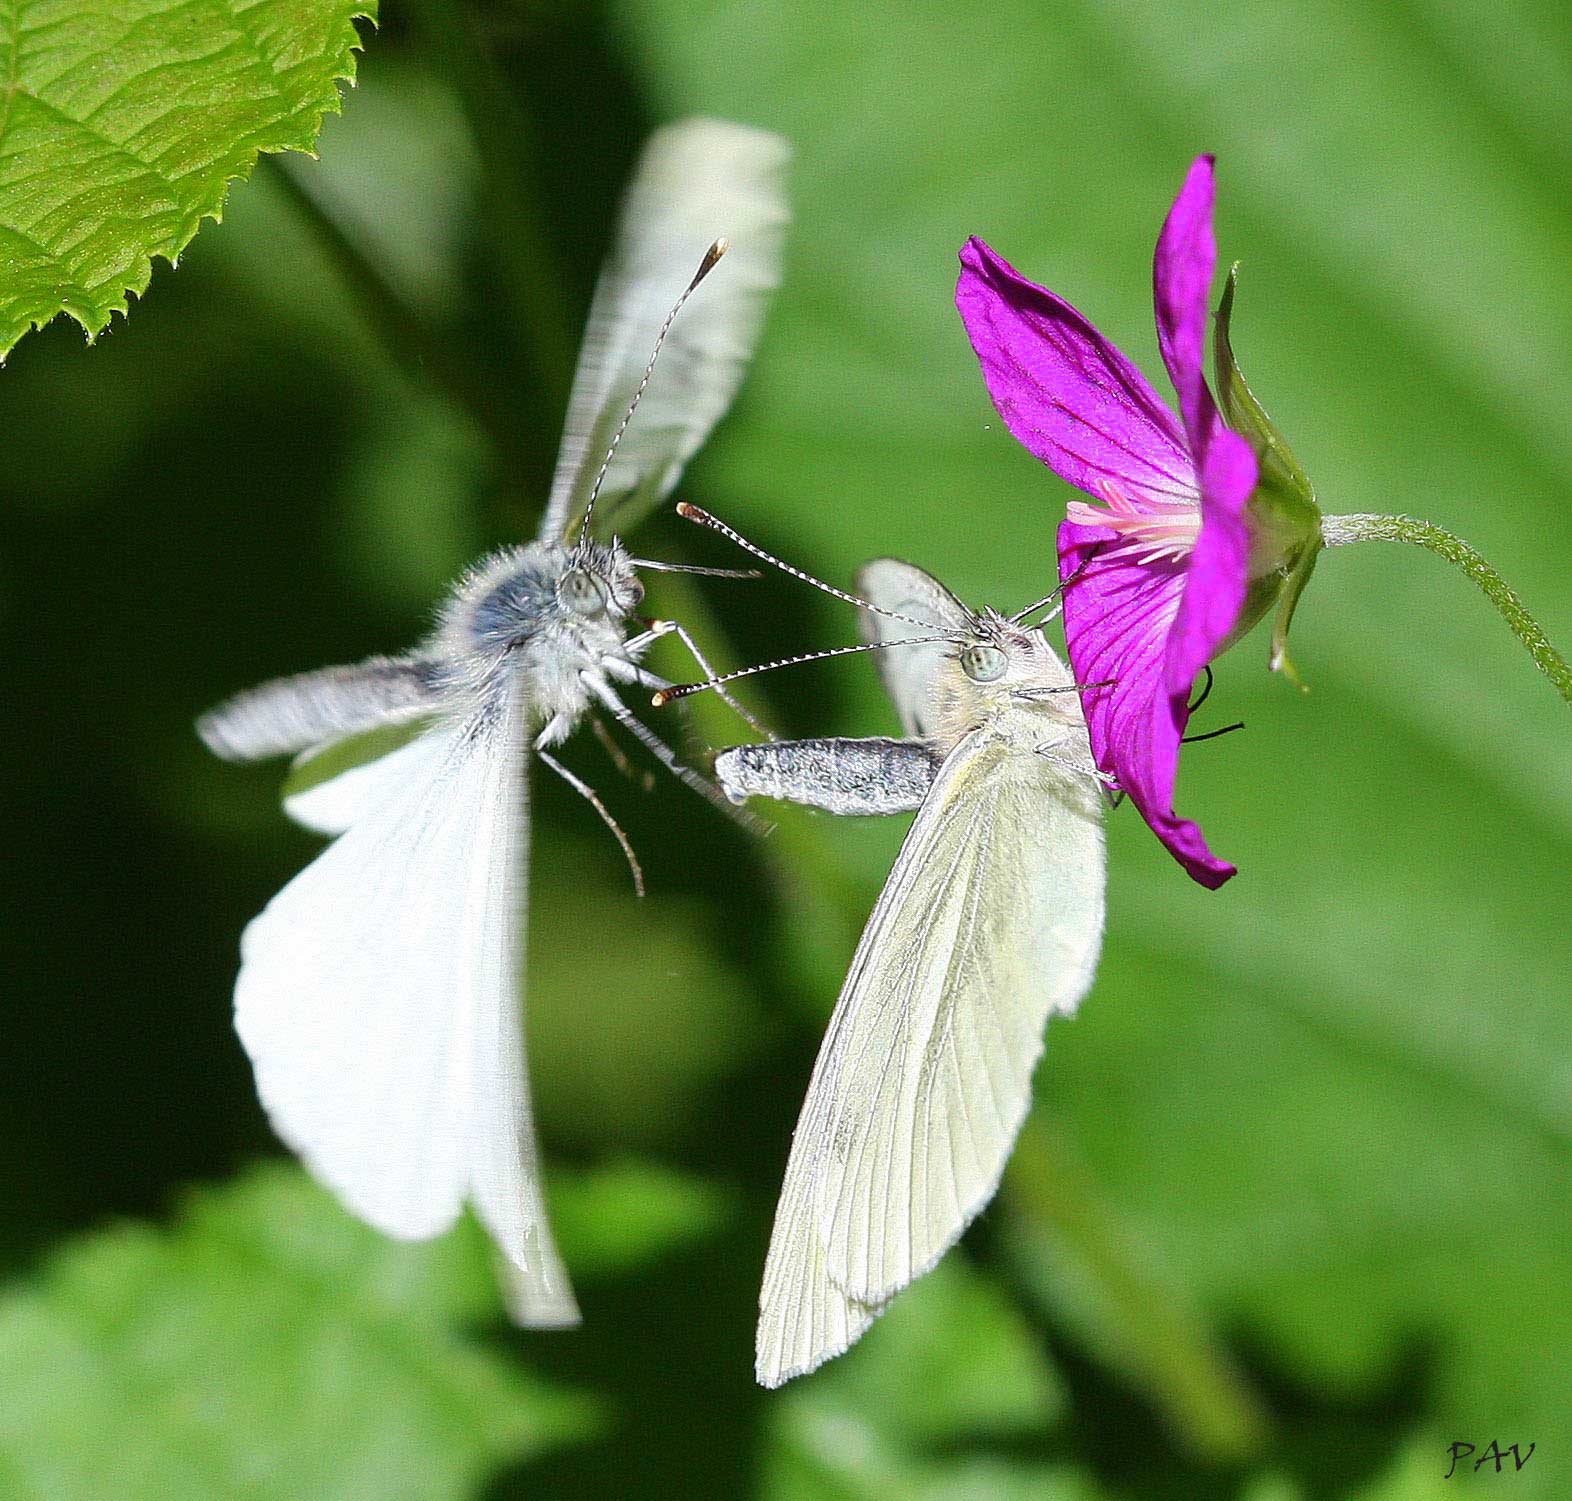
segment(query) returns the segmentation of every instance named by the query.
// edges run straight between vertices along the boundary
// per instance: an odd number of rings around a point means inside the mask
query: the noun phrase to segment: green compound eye
[[[993,682],[1004,676],[1009,663],[1004,652],[996,647],[988,645],[976,645],[967,648],[961,653],[960,662],[963,670],[970,679],[977,682]]]
[[[605,589],[593,575],[583,569],[572,569],[564,575],[559,590],[561,598],[568,608],[577,613],[587,615],[598,613],[604,610],[607,600]]]

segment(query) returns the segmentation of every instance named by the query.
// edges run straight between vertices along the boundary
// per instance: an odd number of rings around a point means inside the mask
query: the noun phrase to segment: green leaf
[[[1074,1326],[1088,1345],[1154,1395],[1185,1447],[1221,1462],[1239,1462],[1263,1451],[1269,1425],[1262,1408],[1217,1340],[1177,1287],[1158,1270],[1161,1261],[1139,1244],[1100,1198],[1099,1189],[1057,1134],[1040,1119],[1031,1119],[1023,1129],[1007,1171],[1005,1204],[1012,1212],[1007,1237],[1021,1265],[1024,1284]]]
[[[549,1172],[552,1220],[565,1257],[577,1281],[620,1275],[714,1233],[729,1218],[727,1196],[716,1184],[647,1161],[628,1159],[584,1171],[554,1166]]]
[[[586,1435],[594,1412],[588,1400],[552,1388],[463,1331],[495,1308],[486,1253],[476,1232],[420,1247],[396,1245],[353,1221],[298,1171],[270,1166],[226,1189],[195,1194],[170,1229],[124,1225],[81,1237],[0,1302],[0,1488],[10,1501],[157,1501],[172,1496],[387,1501],[455,1501],[472,1495],[491,1470]]]
[[[248,176],[261,151],[312,150],[325,114],[339,110],[339,82],[353,79],[357,18],[375,19],[375,0],[133,0],[105,8],[80,0],[14,1],[0,10],[0,330],[0,360],[26,332],[65,312],[93,337],[149,285],[154,257],[175,261],[205,218],[219,218],[230,181]]]

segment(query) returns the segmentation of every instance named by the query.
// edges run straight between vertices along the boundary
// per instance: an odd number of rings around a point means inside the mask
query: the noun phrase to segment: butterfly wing
[[[276,896],[245,931],[236,1000],[236,1026],[254,1066],[260,1096],[278,1133],[356,1214],[395,1238],[422,1239],[442,1232],[469,1198],[516,1273],[513,1300],[525,1322],[576,1323],[577,1310],[547,1224],[524,1069],[520,974],[524,927],[525,761],[516,706],[503,696],[460,723],[444,722],[374,766],[376,798],[361,798],[345,832]]]
[[[307,828],[330,837],[343,833],[363,816],[385,806],[418,777],[434,775],[451,750],[449,736],[415,723],[394,733],[411,735],[405,742],[378,755],[372,740],[382,741],[389,733],[388,727],[333,743],[316,753],[301,758],[292,769],[283,792],[283,807],[290,818]]]
[[[846,1023],[835,1039],[839,1088],[829,1115],[819,1223],[830,1276],[852,1299],[880,1303],[932,1266],[991,1198],[1030,1104],[1032,1077],[1050,1015],[1071,1013],[1092,982],[1104,929],[1105,862],[1100,806],[1093,783],[984,729],[972,732],[949,757],[912,829],[861,942],[843,990]]]
[[[225,759],[249,761],[284,754],[298,754],[284,796],[285,810],[300,824],[324,834],[341,834],[365,807],[375,807],[410,774],[409,762],[429,757],[438,739],[421,733],[440,705],[432,664],[416,658],[374,658],[359,664],[329,668],[276,679],[237,695],[198,719],[197,732],[210,749]]]
[[[823,1052],[797,1126],[778,1204],[762,1281],[756,1341],[756,1379],[771,1389],[847,1350],[883,1309],[856,1302],[831,1280],[819,1231],[821,1174],[818,1159],[818,1145],[824,1138],[831,1092],[828,1082],[821,1086],[820,1075],[826,1056]]]
[[[384,725],[401,723],[434,711],[438,703],[431,664],[414,657],[398,658],[376,657],[359,664],[326,668],[276,679],[238,694],[197,720],[198,734],[211,751],[227,760],[248,761],[301,752]]]
[[[856,590],[873,605],[930,624],[936,632],[964,632],[970,613],[939,581],[917,567],[895,559],[882,558],[865,565],[856,576]],[[903,729],[909,735],[927,735],[934,731],[933,686],[941,680],[945,657],[955,650],[946,642],[932,642],[873,653],[884,686],[896,707]],[[905,641],[930,634],[919,625],[859,610],[859,627],[865,642]]]
[[[650,137],[626,196],[615,247],[597,285],[569,404],[556,472],[538,536],[558,541],[578,523],[608,446],[644,374],[661,324],[711,244],[722,235],[731,241],[724,261],[692,294],[662,347],[660,377],[646,388],[637,419],[624,434],[603,483],[596,513],[602,530],[630,524],[637,512],[662,500],[733,399],[761,330],[769,295],[778,284],[784,232],[789,218],[784,182],[790,148],[778,135],[718,119],[692,119],[665,127]]]
[[[774,1385],[840,1352],[889,1298],[936,1262],[993,1194],[1030,1101],[1031,1081],[1049,1015],[1072,1011],[1092,981],[1103,927],[1104,859],[1100,812],[1092,787],[983,728],[968,735],[946,760],[912,827],[863,935],[822,1045],[793,1142],[765,1274],[758,1345],[760,1380]]]

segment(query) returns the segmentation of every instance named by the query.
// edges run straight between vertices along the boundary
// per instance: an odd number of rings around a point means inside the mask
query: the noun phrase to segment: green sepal
[[[1282,435],[1242,375],[1231,347],[1230,324],[1238,270],[1237,262],[1230,268],[1216,317],[1214,356],[1219,403],[1227,426],[1247,439],[1256,453],[1260,470],[1258,487],[1285,501],[1291,514],[1295,514],[1304,530],[1318,534],[1320,513],[1310,480]]]
[[[1270,611],[1278,599],[1286,577],[1284,570],[1274,569],[1264,575],[1250,578],[1245,599],[1232,630],[1214,655],[1213,661],[1242,640]]]
[[[1274,671],[1281,672],[1287,680],[1302,692],[1310,691],[1289,655],[1287,638],[1298,600],[1310,578],[1320,553],[1325,548],[1318,538],[1315,544],[1305,548],[1299,559],[1283,583],[1278,597],[1270,644],[1269,667]]]
[[[1230,644],[1258,622],[1276,604],[1270,659],[1271,669],[1283,672],[1299,689],[1305,687],[1288,655],[1286,637],[1298,599],[1313,570],[1316,557],[1322,548],[1321,514],[1311,482],[1293,452],[1242,375],[1231,347],[1230,323],[1238,269],[1237,262],[1230,269],[1216,316],[1214,355],[1218,399],[1226,425],[1249,442],[1257,458],[1259,476],[1247,506],[1251,538],[1251,587]]]

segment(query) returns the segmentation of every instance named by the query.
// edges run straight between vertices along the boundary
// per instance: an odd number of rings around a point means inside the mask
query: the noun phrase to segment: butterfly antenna
[[[650,358],[625,412],[611,440],[592,486],[580,527],[578,544],[581,548],[587,541],[593,509],[617,449],[644,394],[669,331],[688,298],[721,259],[729,247],[727,239],[720,236],[707,250],[696,272],[665,318],[659,329]]]
[[[873,642],[828,649],[777,659],[694,683],[676,685],[660,690],[652,696],[652,705],[656,707],[747,677],[789,666],[869,651],[920,644],[953,643],[954,637],[946,635]]]
[[[674,563],[638,558],[629,558],[629,562],[635,569],[669,573],[677,573],[740,580],[758,580],[764,575],[757,569],[731,569]]]
[[[1077,581],[1088,566],[1090,558],[1080,564],[1075,571],[1047,594],[1024,609],[1008,617],[1010,623],[1019,624],[1038,610],[1054,602],[1069,586]],[[1060,611],[1056,611],[1038,623],[1040,627],[1055,618]]]
[[[1022,624],[1040,609],[1053,604],[1063,586],[1057,589],[1007,618],[1011,624]],[[1036,624],[1045,625],[1057,617],[1062,610],[1062,603],[1058,608],[1052,611]]]
[[[688,502],[680,502],[675,508],[678,515],[719,533],[747,552],[774,567],[824,593],[876,615],[918,626],[928,631],[935,630],[935,622],[918,618],[877,606],[856,595],[833,586],[804,571],[789,564],[746,539],[733,528],[701,508]],[[955,641],[961,639],[955,633],[947,633],[932,640]],[[881,644],[911,644],[905,642]]]

